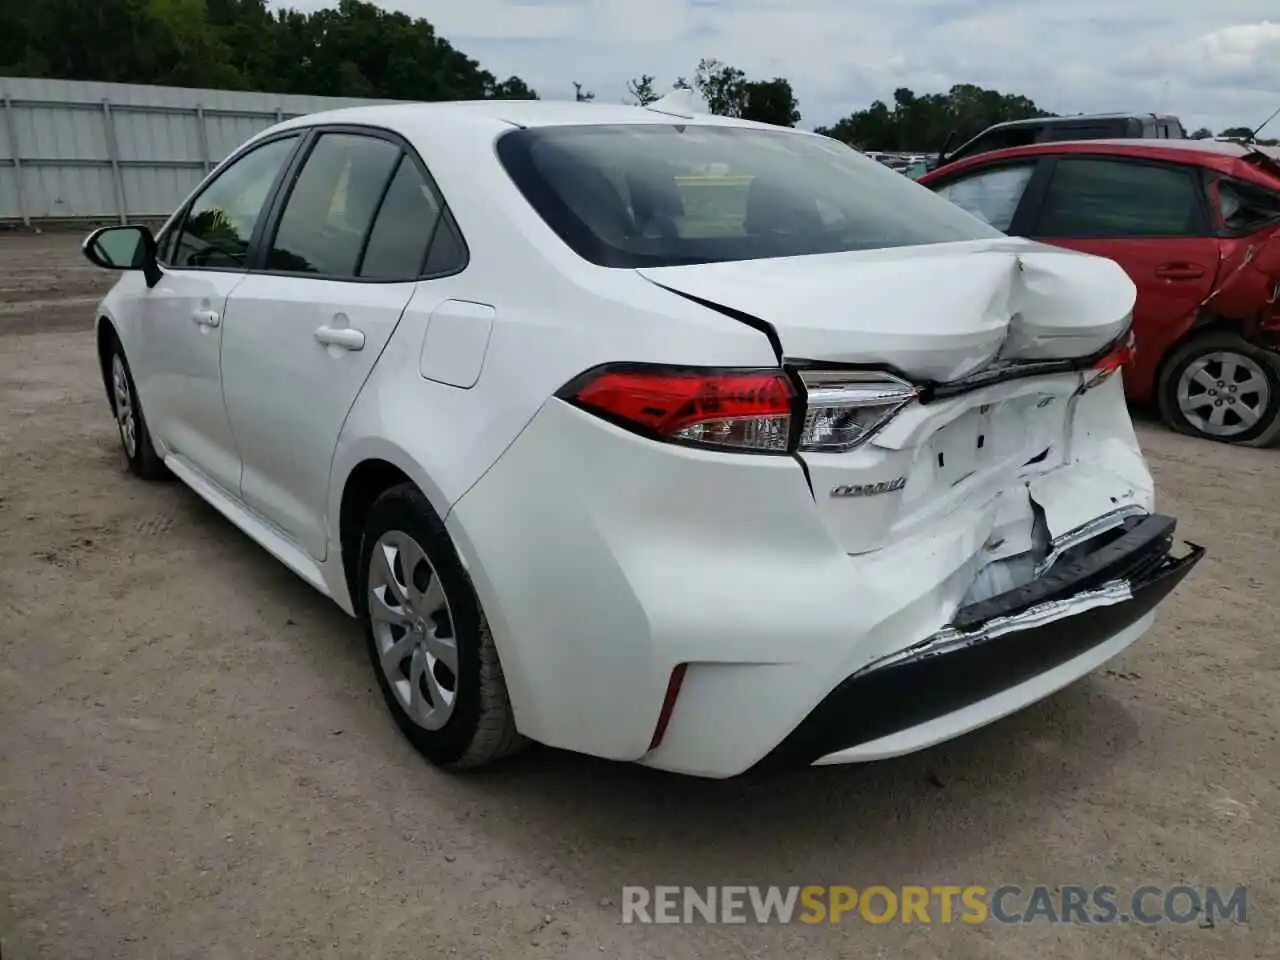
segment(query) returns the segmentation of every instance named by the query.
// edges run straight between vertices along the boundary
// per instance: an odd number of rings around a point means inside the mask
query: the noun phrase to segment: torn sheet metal
[[[1013,615],[994,619],[975,630],[966,632],[949,627],[936,633],[917,644],[875,661],[861,669],[855,676],[875,670],[910,663],[962,649],[1012,633],[1038,628],[1053,622],[1075,616],[1096,608],[1125,602],[1133,599],[1132,587],[1128,581],[1115,581],[1064,599],[1049,601]]]

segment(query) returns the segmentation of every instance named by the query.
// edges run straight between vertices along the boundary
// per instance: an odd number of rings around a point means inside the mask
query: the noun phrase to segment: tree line
[[[517,75],[500,79],[438,35],[430,22],[359,0],[339,0],[335,6],[306,13],[293,9],[269,9],[265,0],[7,0],[0,0],[0,74],[210,88],[257,90],[286,94],[428,101],[464,99],[537,99],[539,94]],[[879,100],[818,131],[866,150],[938,150],[948,138],[958,144],[996,122],[1053,115],[1026,97],[959,83],[947,91],[920,95],[905,87],[895,90],[891,104]],[[689,79],[678,77],[664,90],[653,75],[643,75],[627,82],[630,102],[647,105],[677,86],[697,90],[712,113],[786,126],[800,123],[800,107],[789,80],[782,77],[753,78],[732,65],[704,58]],[[596,96],[579,81],[573,81],[576,100],[592,100]],[[1221,136],[1246,136],[1248,128],[1228,128]],[[1213,136],[1207,128],[1192,136]]]

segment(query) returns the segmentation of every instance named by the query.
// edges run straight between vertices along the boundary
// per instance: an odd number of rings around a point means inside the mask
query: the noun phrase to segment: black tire
[[[1177,347],[1162,366],[1157,391],[1159,411],[1164,422],[1179,432],[1215,441],[1255,447],[1271,446],[1280,438],[1280,358],[1228,331],[1217,331],[1194,337]],[[1248,428],[1230,429],[1241,425],[1242,421],[1234,412],[1228,412],[1227,433],[1218,434],[1206,429],[1187,416],[1180,404],[1178,394],[1180,381],[1192,365],[1203,361],[1215,354],[1238,357],[1243,364],[1260,372],[1266,383],[1266,394],[1250,394],[1262,408],[1258,422]],[[1223,395],[1244,403],[1246,399],[1230,388],[1234,384],[1227,384],[1222,388],[1230,392]],[[1222,369],[1215,365],[1208,368],[1210,372]],[[1215,402],[1206,396],[1205,403]]]
[[[130,367],[121,345],[117,339],[113,338],[106,365],[106,375],[111,408],[117,423],[117,428],[130,471],[142,479],[156,481],[169,479],[171,475],[155,450]],[[120,406],[115,379],[117,362],[123,373],[123,384],[133,416],[134,443],[131,450],[127,434],[127,427],[120,415]]]
[[[440,519],[422,493],[410,483],[387,490],[373,503],[361,539],[355,606],[364,627],[368,653],[385,702],[398,727],[415,748],[434,764],[456,770],[480,767],[514,753],[527,742],[517,731],[498,653],[475,590]],[[384,668],[370,610],[371,597],[370,574],[374,550],[383,536],[397,533],[407,534],[421,548],[447,599],[450,628],[457,653],[457,676],[446,670],[447,678],[452,680],[454,700],[447,721],[438,729],[428,729],[414,720],[400,701]],[[408,686],[407,671],[400,676]]]

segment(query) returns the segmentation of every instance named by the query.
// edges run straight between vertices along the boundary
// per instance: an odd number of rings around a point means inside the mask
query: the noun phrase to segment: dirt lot
[[[1118,663],[1045,703],[965,739],[908,759],[760,781],[711,784],[535,749],[495,773],[459,778],[429,768],[396,733],[376,694],[356,626],[178,484],[146,485],[126,475],[92,355],[91,302],[110,280],[77,260],[75,236],[0,236],[0,933],[4,958],[358,958],[721,957],[976,958],[1231,958],[1280,956],[1280,874],[1278,705],[1280,453],[1201,444],[1144,424],[1141,434],[1160,484],[1162,507],[1211,553],[1166,607],[1156,630]],[[1180,883],[1249,887],[1249,922],[1198,926],[908,925],[636,927],[619,923],[620,886],[632,884],[1109,884],[1121,890]]]

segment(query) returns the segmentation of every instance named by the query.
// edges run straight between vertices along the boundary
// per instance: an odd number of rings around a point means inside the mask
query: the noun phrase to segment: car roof
[[[1166,114],[1145,113],[1113,112],[1107,113],[1039,117],[1005,121],[991,125],[982,132],[1020,127],[1063,124],[1104,120],[1149,119],[1180,122],[1178,116]]]
[[[456,127],[529,127],[631,123],[669,124],[674,122],[773,129],[778,127],[748,121],[699,113],[687,117],[636,106],[589,102],[542,100],[489,100],[433,102],[396,102],[338,109],[309,114],[287,121],[273,129],[331,124],[350,124],[380,126],[404,132],[423,125],[437,128],[441,125]]]
[[[1164,160],[1191,164],[1235,174],[1243,168],[1256,169],[1252,164],[1244,163],[1244,158],[1252,153],[1261,153],[1280,163],[1280,148],[1211,139],[1105,139],[1051,141],[978,153],[941,168],[928,177],[928,182],[946,178],[961,171],[1013,158],[1063,154],[1093,154]]]

